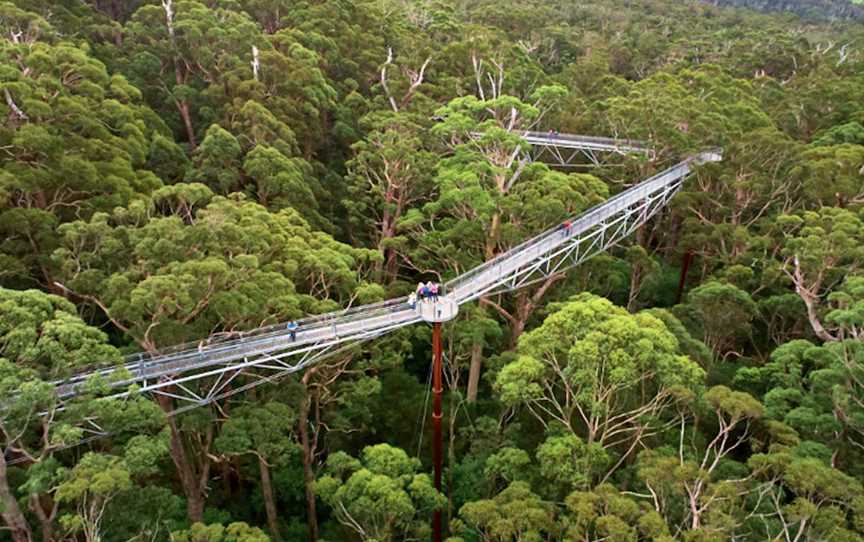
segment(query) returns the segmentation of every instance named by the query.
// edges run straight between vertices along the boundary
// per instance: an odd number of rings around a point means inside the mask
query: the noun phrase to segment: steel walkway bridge
[[[642,141],[609,138],[569,134],[563,134],[553,131],[544,132],[536,131],[523,131],[518,133],[527,145],[527,149],[517,149],[512,157],[523,163],[534,162],[542,162],[552,166],[564,168],[595,167],[603,165],[598,153],[631,154],[643,154],[653,158],[654,152],[650,144]],[[484,133],[472,133],[471,135],[475,140],[482,139]]]
[[[360,306],[300,320],[294,341],[285,324],[277,324],[246,332],[223,335],[149,354],[143,353],[127,357],[122,365],[90,369],[55,384],[58,395],[65,400],[85,392],[88,379],[99,377],[114,391],[112,397],[122,397],[137,393],[161,394],[181,401],[175,413],[207,404],[303,369],[334,353],[397,329],[422,321],[444,321],[454,316],[459,306],[486,295],[520,288],[576,265],[616,244],[649,219],[670,200],[695,165],[721,160],[721,150],[711,150],[694,155],[573,218],[567,230],[560,225],[548,230],[446,283],[442,301],[432,311],[421,304],[415,309],[409,307],[404,297],[374,304]],[[629,149],[639,151],[646,149],[627,142],[570,136],[558,136],[574,149],[609,145],[612,150]],[[530,144],[534,136],[529,133],[526,137]],[[248,377],[235,382],[240,375]]]
[[[648,143],[639,141],[566,134],[559,134],[555,132],[545,132],[527,131],[522,134],[525,141],[531,145],[530,149],[525,157],[529,161],[542,162],[559,167],[565,167],[598,166],[602,165],[598,152],[623,154],[630,153],[639,153],[653,156],[653,151]],[[582,162],[583,158],[588,160],[587,165]]]

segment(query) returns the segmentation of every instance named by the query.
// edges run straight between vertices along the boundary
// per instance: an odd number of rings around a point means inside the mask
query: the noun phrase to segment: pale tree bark
[[[4,89],[4,96],[7,104],[10,109],[10,114],[13,115],[19,119],[25,121],[30,119],[20,108],[14,100],[10,93],[8,89]]]
[[[418,89],[423,82],[425,75],[425,71],[431,61],[431,57],[427,58],[418,70],[414,70],[407,68],[403,68],[403,72],[409,82],[409,87],[399,101],[394,97],[390,89],[388,74],[388,68],[393,65],[393,49],[388,47],[387,58],[380,71],[380,82],[385,95],[393,111],[398,113],[400,109],[406,107],[412,100]]]
[[[259,51],[258,47],[253,45],[252,47],[253,59],[251,63],[253,70],[253,76],[255,81],[259,81],[260,62]]]
[[[687,496],[690,524],[690,529],[697,529],[701,527],[703,517],[713,503],[715,499],[706,499],[705,495],[713,473],[724,458],[748,440],[750,432],[750,420],[746,418],[734,417],[728,420],[718,408],[715,412],[717,418],[718,432],[708,444],[698,467],[698,474],[693,480],[685,480],[682,484]],[[679,458],[683,468],[685,462],[684,439],[685,421],[682,414],[681,418],[679,444]],[[737,436],[732,436],[736,431],[741,433]],[[743,429],[738,428],[743,423]]]
[[[818,338],[826,342],[839,341],[839,337],[835,336],[828,331],[822,323],[818,313],[819,294],[818,293],[821,288],[823,280],[823,275],[822,271],[812,283],[808,284],[805,278],[805,274],[801,268],[797,255],[786,261],[787,265],[784,270],[795,286],[795,292],[802,300],[806,306],[808,320],[814,332]],[[787,270],[790,263],[792,264],[792,270]]]
[[[9,532],[13,542],[33,542],[32,531],[9,485],[8,476],[7,465],[3,450],[0,450],[0,510],[0,514]]]

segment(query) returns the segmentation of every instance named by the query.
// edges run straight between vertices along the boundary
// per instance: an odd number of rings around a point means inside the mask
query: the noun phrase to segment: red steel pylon
[[[433,322],[433,372],[432,381],[433,403],[432,409],[434,481],[436,490],[442,492],[442,457],[443,443],[442,420],[442,384],[443,376],[441,338],[441,322]],[[442,509],[436,509],[433,513],[433,542],[442,542]]]

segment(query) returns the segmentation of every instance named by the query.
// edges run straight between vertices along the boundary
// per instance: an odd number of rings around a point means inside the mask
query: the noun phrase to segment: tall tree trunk
[[[170,455],[177,469],[183,491],[187,501],[187,516],[190,522],[203,522],[203,513],[205,501],[203,484],[197,475],[194,466],[187,455],[179,429],[173,416],[167,416],[170,432]],[[164,412],[169,413],[172,409],[172,399],[163,395],[157,395],[157,402]]]
[[[483,349],[484,343],[483,339],[477,337],[472,345],[466,395],[467,402],[472,403],[477,399],[483,359]]]
[[[808,320],[814,332],[818,338],[825,342],[831,342],[839,340],[838,338],[828,332],[828,331],[821,322],[817,309],[816,302],[814,296],[809,293],[804,291],[802,287],[797,290],[800,298],[804,301],[807,312]]]
[[[675,304],[680,304],[682,300],[683,294],[686,284],[687,274],[694,258],[694,254],[692,250],[688,250],[684,255],[680,272],[679,282],[677,291]]]
[[[307,521],[309,538],[310,542],[316,542],[318,538],[318,531],[316,501],[314,489],[315,475],[313,467],[314,457],[314,451],[308,428],[309,424],[309,416],[312,398],[308,393],[301,403],[298,415],[298,433],[299,433],[303,450],[303,466],[305,489],[307,504]]]
[[[184,100],[177,100],[176,103],[184,125],[187,135],[187,139],[193,152],[197,147],[195,132],[191,117],[188,101]]]
[[[510,342],[510,348],[515,349],[518,344],[518,341],[524,331],[527,324],[527,320],[533,311],[534,305],[526,290],[521,290],[516,297],[516,310],[510,322],[511,333]]]
[[[397,273],[397,251],[394,247],[383,248],[387,241],[396,237],[397,229],[396,225],[402,215],[405,202],[405,190],[398,188],[390,182],[385,193],[384,206],[381,223],[379,247],[382,251],[384,256],[384,262],[379,264],[379,269],[383,269],[382,277],[385,283],[389,284],[395,281]]]
[[[14,495],[8,483],[7,466],[3,450],[0,450],[0,511],[0,515],[9,530],[13,542],[32,542],[32,532]]]
[[[174,67],[176,86],[185,85],[189,74],[183,66],[181,57],[177,48],[174,24],[174,11],[173,0],[162,0],[162,5],[165,12],[166,20],[166,25],[174,53]],[[174,100],[177,106],[185,127],[190,147],[194,151],[197,146],[194,128],[192,123],[190,110],[188,101],[184,100]]]
[[[34,493],[30,495],[29,508],[37,517],[40,523],[42,542],[55,542],[53,521],[55,516],[56,509],[56,505],[48,495],[44,498],[48,500],[48,507],[51,512],[47,511],[43,503],[43,497]]]
[[[526,330],[527,322],[533,312],[550,288],[567,276],[563,273],[557,273],[548,277],[530,296],[528,290],[523,290],[517,297],[515,314],[511,319],[511,348],[515,348],[521,335]]]
[[[120,0],[112,0],[111,5],[111,18],[122,25],[123,11],[121,5]],[[123,37],[122,30],[116,30],[114,33],[114,42],[117,47],[121,47],[123,43]]]
[[[279,531],[277,507],[276,508],[275,496],[272,484],[269,465],[262,456],[258,455],[262,489],[262,493],[264,500],[268,526],[271,532],[273,540],[280,540],[281,538]]]
[[[490,231],[486,241],[485,252],[485,256],[486,260],[490,260],[495,257],[500,235],[501,219],[500,213],[496,212],[493,216],[490,226]]]
[[[631,269],[627,308],[628,312],[635,312],[637,299],[641,289],[644,269],[641,263],[635,263]]]
[[[395,248],[390,247],[386,251],[386,257],[384,271],[385,280],[387,284],[391,284],[396,280],[398,267],[397,266],[397,258],[398,254]]]
[[[628,312],[634,312],[636,307],[636,302],[645,278],[645,268],[642,263],[637,261],[631,268],[627,307]],[[636,229],[636,241],[649,255],[649,241],[648,228],[643,224]]]

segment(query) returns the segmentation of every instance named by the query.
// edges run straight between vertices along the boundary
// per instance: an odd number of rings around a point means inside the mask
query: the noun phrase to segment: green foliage
[[[252,527],[243,522],[235,522],[225,526],[218,524],[211,524],[195,523],[187,530],[171,532],[171,542],[269,542],[270,538],[260,528]]]
[[[446,498],[435,490],[428,475],[418,472],[420,465],[418,460],[409,458],[403,450],[384,444],[364,447],[361,460],[357,460],[342,452],[331,455],[327,462],[328,474],[318,479],[315,485],[316,492],[345,526],[354,531],[366,540],[388,541],[404,535],[419,535],[428,531],[426,520],[433,509],[444,506]]]
[[[563,494],[573,489],[582,490],[587,489],[593,486],[592,482],[605,472],[610,460],[608,452],[600,445],[595,443],[587,445],[576,435],[550,436],[537,448],[537,458],[541,475],[553,485],[563,489]]]
[[[296,455],[298,445],[292,435],[297,416],[291,407],[275,401],[258,406],[239,407],[226,422],[221,429],[220,435],[213,441],[216,451],[229,455],[255,454],[259,457],[262,469],[284,465]]]
[[[105,333],[88,325],[79,317],[73,304],[61,297],[45,294],[36,290],[18,291],[0,288],[0,359],[21,371],[29,369],[37,375],[47,378],[56,378],[68,375],[77,367],[96,362],[117,362],[120,358],[116,349],[108,345]]]
[[[148,211],[136,207],[110,215],[98,214],[89,222],[75,222],[62,227],[63,245],[53,256],[67,278],[66,286],[96,304],[114,323],[147,349],[200,337],[218,327],[225,329],[252,327],[271,321],[298,317],[303,312],[320,312],[332,309],[361,285],[357,271],[373,255],[367,250],[351,248],[313,229],[291,208],[273,214],[255,203],[218,198],[198,210],[188,195],[176,193],[169,216],[137,216]],[[76,259],[81,265],[70,265]]]
[[[514,482],[505,489],[496,495],[493,499],[476,501],[464,505],[459,511],[461,525],[458,529],[467,534],[476,532],[485,540],[496,541],[541,539],[545,537],[554,536],[557,531],[554,521],[554,508],[548,503],[543,502],[539,497],[531,492],[529,486],[523,482]]]
[[[750,334],[752,321],[756,315],[757,306],[748,293],[733,285],[716,282],[707,282],[692,290],[688,295],[685,305],[679,309],[679,313],[693,320],[696,328],[701,331],[704,343],[712,350],[715,356],[721,357],[740,345]]]
[[[120,74],[110,74],[103,64],[88,54],[88,46],[67,42],[41,41],[53,31],[44,20],[3,3],[3,9],[10,13],[8,32],[22,32],[18,44],[6,39],[0,51],[0,63],[4,68],[0,92],[5,96],[0,112],[8,120],[0,129],[0,140],[7,151],[0,163],[0,194],[4,195],[0,216],[0,229],[4,240],[0,247],[8,266],[5,273],[18,284],[32,282],[30,275],[48,281],[47,257],[57,244],[52,233],[58,223],[81,218],[125,204],[159,187],[162,181],[146,169],[151,138],[165,133],[165,126],[143,105],[141,93]]]
[[[663,536],[668,536],[668,529],[657,521],[658,519],[656,512],[646,512],[634,501],[620,494],[615,488],[608,485],[602,485],[590,492],[573,492],[564,500],[567,514],[565,521],[567,537],[573,539],[602,537],[611,540],[631,540],[637,538],[637,532],[656,540],[663,540]]]
[[[582,294],[563,304],[536,329],[523,336],[519,344],[519,356],[497,374],[496,389],[505,405],[526,405],[530,412],[544,423],[558,422],[574,434],[586,433],[591,456],[598,453],[591,445],[598,444],[608,450],[615,444],[639,442],[646,424],[650,426],[673,402],[699,389],[704,378],[704,371],[694,362],[678,352],[678,342],[659,319],[645,313],[631,315],[603,298]],[[608,432],[613,419],[616,429]]]
[[[109,540],[215,542],[316,539],[417,540],[428,538],[430,511],[447,505],[426,474],[428,329],[415,326],[341,351],[277,385],[268,385],[278,359],[225,378],[182,383],[192,393],[239,392],[210,407],[167,418],[171,396],[107,399],[104,379],[91,379],[78,399],[60,402],[52,383],[92,364],[115,365],[126,351],[157,349],[407,294],[418,279],[444,281],[575,215],[696,150],[722,145],[724,161],[697,166],[667,207],[634,235],[634,242],[514,292],[488,294],[445,326],[445,487],[452,540],[859,540],[864,532],[864,406],[862,176],[864,164],[864,81],[861,26],[842,22],[861,11],[846,1],[784,3],[809,20],[719,7],[731,2],[478,0],[315,0],[0,0],[0,470],[0,541]],[[654,153],[575,155],[576,169],[524,159],[523,130],[550,131],[651,140]],[[678,276],[684,253],[692,264],[686,277]],[[777,2],[734,1],[764,10]],[[679,278],[687,294],[674,308]]]
[[[862,354],[859,341],[847,341],[818,346],[802,339],[781,345],[772,353],[770,361],[761,367],[740,369],[736,377],[736,383],[762,393],[767,416],[791,426],[803,438],[822,443],[830,448],[835,456],[833,462],[849,462],[850,466],[857,462],[859,440],[864,433],[864,415],[857,399],[862,392],[858,376],[860,369],[857,361]]]

